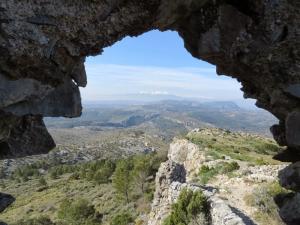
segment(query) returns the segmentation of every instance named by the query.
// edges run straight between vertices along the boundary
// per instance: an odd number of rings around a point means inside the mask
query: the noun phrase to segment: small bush
[[[14,179],[18,179],[18,178],[24,181],[24,182],[28,181],[30,177],[39,177],[40,175],[39,171],[38,170],[38,166],[36,164],[32,164],[30,165],[22,166],[18,168],[14,172],[12,176]]]
[[[41,177],[38,182],[40,186],[47,186],[47,183],[44,177]]]
[[[163,225],[180,225],[195,224],[208,225],[210,222],[210,206],[207,199],[201,191],[196,191],[194,192],[190,190],[183,189],[179,196],[179,197],[176,203],[172,205],[172,210],[170,216],[165,219]]]
[[[205,166],[205,165],[201,167],[199,172],[200,182],[201,184],[205,184],[209,182],[212,178],[218,174],[218,170],[217,172],[216,168],[211,168],[207,166]]]
[[[229,162],[225,162],[223,163],[219,163],[221,164],[214,166],[216,167],[211,167],[211,168],[205,165],[200,168],[199,172],[200,182],[201,184],[205,184],[207,183],[213,178],[219,174],[227,174],[239,169],[240,167],[238,163],[237,162],[233,162],[227,163]]]
[[[231,163],[226,162],[222,165],[220,173],[221,172],[223,174],[229,173],[239,169],[240,167],[238,163],[234,161],[235,162],[229,162]]]
[[[95,210],[94,206],[89,204],[87,200],[82,199],[78,199],[80,200],[74,201],[64,200],[61,204],[58,213],[58,218],[66,222],[71,225],[95,225],[101,223],[102,217]]]
[[[80,178],[80,174],[78,172],[74,172],[69,178],[71,180],[79,180]]]
[[[97,170],[92,179],[98,184],[109,183],[110,181],[110,179],[115,170],[116,165],[115,164],[114,162],[108,160],[106,161],[105,161],[101,167]]]
[[[129,213],[123,213],[116,215],[112,220],[110,224],[111,225],[127,225],[133,222],[134,221],[132,217]]]

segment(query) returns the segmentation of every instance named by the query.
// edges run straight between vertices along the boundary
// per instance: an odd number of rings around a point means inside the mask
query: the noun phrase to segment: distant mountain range
[[[99,130],[116,128],[151,127],[155,127],[154,132],[158,134],[165,135],[170,138],[179,133],[186,132],[194,128],[203,127],[216,127],[238,131],[257,133],[270,136],[269,127],[277,122],[275,118],[267,112],[260,110],[249,110],[242,108],[234,102],[229,101],[207,102],[201,102],[181,100],[166,100],[162,101],[140,104],[131,104],[128,102],[101,102],[86,104],[81,117],[72,119],[60,118],[45,118],[46,125],[50,128],[66,128],[87,127]]]
[[[239,99],[227,101],[216,101],[203,97],[194,98],[188,97],[183,97],[175,95],[171,95],[166,93],[163,94],[154,92],[156,93],[147,93],[129,94],[121,96],[110,96],[108,99],[110,100],[87,101],[83,101],[83,105],[87,107],[98,105],[99,106],[109,106],[134,105],[149,104],[158,102],[163,101],[185,101],[201,103],[215,104],[234,103],[240,107],[246,109],[256,110],[257,108],[255,105],[255,100],[251,99]]]

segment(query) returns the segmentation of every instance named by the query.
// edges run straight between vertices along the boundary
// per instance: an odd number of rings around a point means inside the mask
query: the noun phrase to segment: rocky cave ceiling
[[[153,29],[177,31],[184,40],[186,49],[195,57],[216,65],[217,73],[233,77],[242,83],[245,96],[257,99],[257,105],[269,111],[279,119],[280,123],[271,128],[274,137],[280,145],[289,146],[288,151],[277,157],[286,161],[298,161],[298,150],[300,150],[300,43],[299,37],[300,29],[300,2],[296,0],[166,0],[59,0],[28,0],[24,1],[14,0],[2,0],[0,4],[0,126],[0,158],[15,157],[48,152],[55,144],[45,128],[42,120],[44,116],[53,116],[76,117],[81,115],[81,101],[78,86],[84,87],[87,83],[84,62],[86,56],[101,54],[102,49],[129,35],[135,36]]]

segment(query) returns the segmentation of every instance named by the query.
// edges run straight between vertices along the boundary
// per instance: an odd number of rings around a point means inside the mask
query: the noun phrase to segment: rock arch
[[[14,0],[2,0],[0,4],[0,148],[0,158],[14,157],[47,152],[55,145],[43,123],[42,116],[56,116],[75,117],[81,115],[81,100],[78,86],[86,86],[86,75],[84,67],[85,56],[100,54],[103,48],[109,46],[128,35],[135,36],[153,29],[177,31],[184,40],[186,49],[195,57],[209,62],[217,66],[217,73],[230,76],[237,79],[242,83],[245,96],[257,99],[257,105],[269,111],[279,119],[280,123],[271,128],[274,137],[279,144],[289,148],[277,158],[282,160],[295,162],[300,160],[300,10],[300,5],[298,0],[141,0],[28,0],[24,1]]]

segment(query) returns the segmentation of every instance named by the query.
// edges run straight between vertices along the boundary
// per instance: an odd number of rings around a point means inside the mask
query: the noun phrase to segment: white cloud
[[[144,91],[140,91],[139,94],[144,95],[169,95],[169,92],[165,91],[149,91],[151,92]]]
[[[243,99],[240,89],[241,85],[235,80],[230,78],[217,76],[214,68],[176,68],[154,67],[131,66],[107,64],[99,64],[87,63],[86,67],[88,78],[88,87],[82,90],[82,95],[84,100],[102,100],[111,96],[142,93],[156,95],[175,95],[183,97],[203,98],[219,100],[228,100]]]

